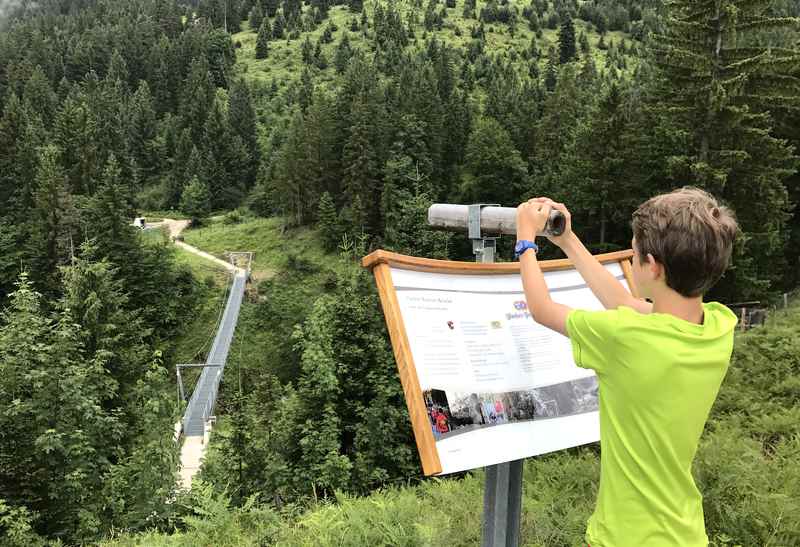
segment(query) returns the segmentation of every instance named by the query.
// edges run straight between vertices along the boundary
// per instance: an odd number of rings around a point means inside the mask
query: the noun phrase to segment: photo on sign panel
[[[561,417],[590,412],[598,411],[598,388],[596,376],[582,379],[524,390],[501,392],[466,392],[460,391],[450,392],[440,389],[430,389],[423,392],[428,417],[435,441],[482,429],[518,422]]]

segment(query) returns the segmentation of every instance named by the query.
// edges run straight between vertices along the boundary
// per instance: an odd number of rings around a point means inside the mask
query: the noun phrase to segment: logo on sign
[[[524,301],[518,301],[514,302],[514,308],[517,310],[526,310],[527,308],[527,303]]]

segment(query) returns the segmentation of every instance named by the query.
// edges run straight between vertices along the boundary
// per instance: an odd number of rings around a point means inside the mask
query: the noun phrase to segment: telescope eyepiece
[[[563,234],[566,228],[566,217],[561,211],[553,210],[550,214],[548,221],[543,231],[543,235],[548,236],[559,236]]]

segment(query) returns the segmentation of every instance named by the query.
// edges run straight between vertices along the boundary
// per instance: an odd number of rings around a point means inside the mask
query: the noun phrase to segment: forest
[[[686,185],[703,187],[734,209],[742,229],[729,270],[707,298],[728,303],[753,301],[774,307],[800,286],[800,5],[790,0],[348,0],[129,0],[22,0],[0,3],[0,545],[312,544],[389,545],[477,544],[480,473],[443,480],[423,479],[389,339],[371,275],[358,266],[360,258],[378,247],[424,257],[472,260],[468,240],[427,228],[426,211],[433,202],[516,204],[544,194],[570,206],[576,231],[594,253],[630,248],[632,211],[650,196]],[[800,455],[797,307],[795,303],[760,331],[738,336],[733,367],[707,428],[695,474],[709,496],[705,510],[713,545],[800,545],[800,483],[793,463]],[[216,281],[181,256],[167,238],[146,237],[131,225],[136,216],[192,219],[185,241],[217,255],[237,244],[256,251],[256,272],[240,320],[217,410],[219,421],[206,462],[192,491],[178,489],[174,425],[183,410],[175,397],[175,367],[212,304]],[[590,446],[538,459],[526,470],[526,545],[579,545],[596,487],[599,448]],[[449,521],[431,529],[425,513],[444,503],[453,510]],[[560,477],[573,489],[563,499],[545,476]],[[512,260],[511,237],[500,240],[500,260]],[[546,258],[561,256],[553,247],[541,249]]]

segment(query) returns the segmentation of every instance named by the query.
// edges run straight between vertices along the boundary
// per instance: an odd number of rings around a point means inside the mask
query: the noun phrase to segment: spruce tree
[[[264,9],[266,17],[272,18],[276,16],[279,4],[279,0],[264,0]]]
[[[550,46],[548,53],[548,59],[545,71],[545,79],[544,81],[546,89],[551,92],[555,90],[558,78],[558,59],[554,47]]]
[[[264,59],[267,57],[269,50],[269,42],[272,36],[272,30],[268,19],[264,18],[258,30],[255,51],[255,59]]]
[[[59,162],[59,152],[56,146],[48,145],[40,150],[39,164],[35,176],[35,207],[30,220],[31,237],[28,243],[34,267],[35,281],[47,291],[55,291],[58,285],[56,274],[58,265],[66,264],[74,253],[78,231],[78,219],[71,195],[68,190],[66,176]]]
[[[230,90],[228,105],[228,115],[231,128],[234,134],[238,135],[248,150],[249,156],[249,161],[244,171],[246,175],[245,186],[249,189],[254,184],[261,155],[259,148],[257,137],[256,115],[252,103],[250,89],[243,79],[235,80]]]
[[[340,235],[340,229],[338,220],[338,216],[334,202],[329,193],[325,191],[320,198],[318,209],[318,226],[322,236],[323,244],[326,250],[331,251],[335,250],[339,243]]]
[[[274,20],[272,30],[272,35],[274,39],[283,39],[285,36],[285,32],[287,24],[286,19],[282,11],[277,14]]]
[[[519,152],[515,147],[507,131],[494,118],[482,118],[477,121],[466,148],[467,170],[461,189],[461,199],[468,203],[495,202],[505,206],[513,206],[519,202],[526,189],[528,181],[527,167]]]
[[[574,23],[571,17],[565,17],[562,22],[560,27],[558,39],[559,49],[559,60],[560,64],[564,64],[574,60],[577,56],[576,45],[576,40]]]
[[[794,49],[764,47],[752,41],[755,33],[797,26],[796,20],[769,17],[766,3],[740,0],[722,0],[708,4],[679,0],[671,3],[666,35],[651,41],[665,78],[661,98],[665,107],[678,116],[691,138],[691,146],[673,159],[675,170],[681,170],[687,183],[698,185],[714,193],[733,207],[748,241],[746,253],[741,247],[734,258],[735,269],[729,270],[716,294],[729,298],[763,297],[781,273],[784,232],[789,206],[785,180],[797,167],[797,160],[788,144],[772,135],[773,118],[800,107],[798,80],[793,71],[800,61],[800,52]]]
[[[182,193],[180,205],[181,211],[190,216],[193,223],[197,224],[211,212],[211,196],[207,185],[201,181],[195,176],[189,182],[184,189]]]
[[[262,23],[264,19],[264,12],[260,0],[257,0],[251,9],[249,16],[249,22],[251,30],[256,31],[260,28]]]
[[[334,58],[334,65],[338,74],[343,74],[347,68],[352,52],[349,39],[349,35],[347,31],[345,31],[336,47]]]
[[[301,55],[302,61],[305,65],[309,66],[314,63],[314,47],[310,40],[309,36],[306,37],[302,44],[301,49]]]

